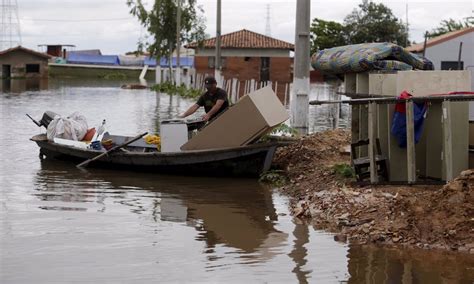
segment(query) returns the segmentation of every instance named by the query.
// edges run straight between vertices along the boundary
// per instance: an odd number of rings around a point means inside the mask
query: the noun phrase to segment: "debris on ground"
[[[474,170],[465,170],[460,176],[443,186],[359,186],[354,183],[354,179],[343,173],[350,164],[350,156],[347,151],[347,147],[350,143],[350,132],[342,130],[332,130],[303,137],[298,141],[277,151],[274,163],[283,170],[289,182],[281,189],[291,197],[291,212],[295,217],[309,220],[316,228],[329,230],[336,233],[336,239],[343,242],[368,243],[451,250],[474,253]]]

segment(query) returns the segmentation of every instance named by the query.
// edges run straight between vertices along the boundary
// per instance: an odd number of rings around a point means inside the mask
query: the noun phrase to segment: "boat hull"
[[[154,152],[118,151],[104,157],[89,164],[90,167],[103,167],[108,168],[171,174],[190,175],[221,176],[257,176],[270,169],[271,164],[276,148],[280,145],[277,143],[266,143],[233,148],[166,153]],[[70,146],[63,145],[48,141],[44,135],[38,135],[31,138],[40,148],[40,157],[44,158],[53,159],[69,160],[78,163],[94,157],[103,152],[87,149],[82,149]]]

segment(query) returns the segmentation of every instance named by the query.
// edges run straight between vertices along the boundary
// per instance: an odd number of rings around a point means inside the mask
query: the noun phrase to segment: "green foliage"
[[[350,14],[345,17],[343,24],[332,21],[327,21],[317,18],[313,19],[310,31],[312,36],[311,45],[311,52],[313,53],[319,50],[345,45],[372,42],[391,42],[405,47],[409,43],[407,30],[405,25],[397,18],[393,14],[391,10],[386,6],[382,4],[377,4],[367,0],[363,0],[358,9],[354,9]]]
[[[440,25],[436,28],[429,32],[428,36],[430,37],[434,37],[439,36],[443,34],[458,30],[469,27],[473,27],[474,25],[474,18],[470,17],[472,18],[468,18],[463,21],[456,21],[453,19],[445,20],[441,21]]]
[[[296,129],[283,123],[278,126],[272,129],[273,130],[269,133],[272,135],[275,135],[280,134],[288,136],[296,136],[300,133]]]
[[[147,10],[142,0],[126,0],[126,4],[130,7],[130,13],[138,18],[140,22],[147,30],[151,38],[149,42],[139,42],[138,47],[138,52],[147,49],[151,56],[156,56],[157,58],[166,57],[170,57],[177,44],[177,16],[178,6],[176,0],[155,0],[151,10]],[[188,1],[177,0],[182,2],[181,9],[181,20],[180,41],[184,44],[194,41],[201,42],[205,39],[205,18],[198,13],[203,13],[203,9],[197,5],[196,0],[186,0]]]
[[[263,143],[271,141],[287,141],[288,137],[295,137],[299,136],[299,132],[296,129],[289,126],[285,124],[281,124],[276,127],[272,129],[272,131],[261,137],[258,141],[258,142]]]
[[[347,45],[347,41],[345,33],[345,29],[343,25],[339,23],[332,21],[326,21],[318,18],[314,18],[311,25],[310,32],[312,34],[311,45],[311,54],[315,53],[316,51],[334,47],[339,46]]]
[[[337,164],[333,166],[333,170],[335,174],[341,177],[346,178],[351,178],[355,177],[355,173],[353,169],[350,165],[346,164]]]
[[[202,93],[202,91],[200,90],[189,88],[189,89],[184,85],[177,86],[174,84],[170,82],[162,82],[164,83],[153,85],[150,89],[159,92],[166,93],[172,95],[179,95],[186,98],[198,98]]]
[[[282,186],[286,184],[288,180],[286,176],[284,175],[284,171],[280,170],[272,170],[265,172],[260,175],[259,181],[262,182],[271,184],[275,186]]]
[[[408,42],[408,36],[406,26],[397,18],[392,13],[391,9],[381,3],[379,4],[367,0],[363,0],[358,9],[355,9],[345,18],[344,23],[349,43],[354,44],[370,42],[391,42],[405,47]]]

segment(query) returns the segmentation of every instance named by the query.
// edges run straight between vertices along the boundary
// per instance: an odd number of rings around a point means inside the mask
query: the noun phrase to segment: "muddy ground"
[[[339,165],[350,165],[350,157],[346,147],[350,144],[350,132],[342,130],[333,130],[314,134],[302,138],[290,146],[279,148],[275,160],[275,165],[283,170],[288,179],[288,183],[280,189],[291,197],[292,212],[296,217],[308,220],[317,228],[329,230],[336,233],[335,239],[355,243],[372,243],[390,245],[451,250],[474,253],[474,170],[467,170],[454,180],[445,185],[417,186],[360,186],[354,183],[355,179],[351,177],[345,177],[348,167]]]

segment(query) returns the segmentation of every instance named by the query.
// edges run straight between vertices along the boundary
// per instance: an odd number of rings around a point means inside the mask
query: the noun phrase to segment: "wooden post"
[[[240,87],[241,83],[237,78],[237,85],[236,98],[236,102],[239,100],[240,96]]]
[[[407,175],[409,184],[416,182],[416,171],[415,140],[414,123],[414,119],[413,100],[406,100],[406,120],[407,142]]]
[[[452,145],[451,112],[451,102],[445,100],[442,104],[442,108],[443,138],[443,158],[445,166],[446,178],[447,182],[453,179],[453,154],[452,150],[453,143]]]
[[[231,87],[232,91],[231,102],[234,103],[237,101],[238,91],[237,84],[238,86],[239,82],[238,79],[234,78],[232,80],[232,89]]]
[[[370,163],[370,177],[371,183],[378,183],[378,178],[375,148],[376,144],[376,133],[375,129],[376,125],[376,120],[377,106],[375,102],[371,102],[368,107],[368,137],[369,139],[368,152]]]

